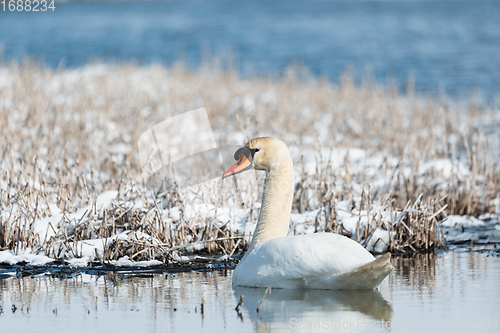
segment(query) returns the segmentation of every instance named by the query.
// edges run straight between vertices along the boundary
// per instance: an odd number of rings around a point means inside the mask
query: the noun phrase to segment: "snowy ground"
[[[500,243],[500,199],[498,175],[500,112],[479,110],[474,104],[467,110],[448,104],[389,95],[378,88],[358,88],[347,82],[334,86],[318,82],[302,83],[289,76],[274,82],[260,79],[242,80],[232,75],[204,71],[192,73],[155,66],[149,67],[90,65],[83,68],[56,72],[35,67],[20,68],[13,65],[0,67],[0,234],[0,263],[12,265],[22,262],[41,266],[57,259],[76,267],[102,261],[117,266],[145,266],[163,264],[161,253],[168,253],[169,262],[187,261],[212,247],[210,237],[219,237],[226,243],[222,259],[239,253],[243,244],[249,241],[257,220],[262,190],[262,174],[239,174],[237,181],[214,179],[200,185],[174,189],[162,196],[159,191],[145,186],[140,166],[137,144],[140,134],[171,116],[203,106],[207,109],[216,142],[222,145],[242,145],[248,138],[265,135],[278,137],[287,142],[294,161],[297,194],[294,202],[290,235],[334,230],[360,242],[371,252],[386,252],[398,237],[395,225],[410,221],[414,214],[422,214],[420,221],[435,219],[448,243]]]
[[[20,250],[8,250],[0,251],[0,263],[14,265],[23,262],[37,266],[55,261],[45,253],[58,253],[58,257],[64,259],[71,266],[83,267],[92,261],[102,261],[105,249],[118,240],[143,241],[153,245],[162,245],[161,241],[145,232],[116,229],[116,235],[100,238],[95,235],[89,239],[74,242],[68,247],[67,243],[48,241],[52,238],[65,234],[70,234],[72,229],[93,222],[87,213],[93,209],[101,210],[115,206],[125,206],[131,209],[143,209],[145,205],[143,201],[123,201],[118,198],[118,191],[110,190],[98,195],[94,204],[79,209],[73,213],[62,213],[55,203],[48,204],[52,215],[38,219],[29,226],[37,239],[46,241],[46,247],[41,240],[38,249],[28,248]],[[208,221],[220,226],[225,225],[235,233],[248,235],[253,231],[260,206],[259,202],[254,203],[253,207],[244,209],[233,207],[219,207],[203,202],[192,196],[190,204],[168,208],[162,210],[163,219],[170,228],[177,229],[181,221],[181,210],[183,220],[195,223],[204,223],[195,221]],[[336,201],[335,210],[337,223],[345,230],[345,234],[356,240],[356,233],[362,233],[371,223],[377,226],[369,239],[361,242],[370,252],[379,253],[387,251],[390,240],[394,235],[389,226],[400,216],[401,212],[395,214],[382,205],[374,203],[369,211],[353,208],[351,200]],[[472,216],[449,215],[440,221],[440,226],[447,243],[454,244],[468,243],[481,244],[500,243],[500,200],[497,200],[496,212],[485,214],[476,218]],[[290,235],[297,235],[315,232],[318,224],[323,225],[326,221],[317,208],[300,213],[292,213]],[[196,257],[185,253],[194,253],[205,248],[205,243],[190,238],[187,246],[183,247],[174,256],[175,260],[180,262],[189,260]],[[127,255],[116,260],[107,261],[109,265],[120,267],[143,267],[161,265],[163,262],[157,260],[131,261]],[[383,179],[378,174],[372,184],[385,188],[390,179]],[[11,215],[19,214],[15,209],[8,212],[2,211],[2,221],[12,221]],[[363,158],[361,162],[371,164],[363,169],[368,171],[374,160],[367,160]],[[358,148],[351,156],[364,156]],[[437,167],[443,167],[442,161],[436,161]],[[314,202],[314,195],[307,199]],[[150,205],[155,202],[150,196]],[[313,202],[309,205],[313,206],[318,204]],[[427,168],[432,163],[426,162]],[[309,163],[306,167],[313,167]],[[18,228],[24,227],[17,224]],[[249,218],[253,214],[253,219]]]

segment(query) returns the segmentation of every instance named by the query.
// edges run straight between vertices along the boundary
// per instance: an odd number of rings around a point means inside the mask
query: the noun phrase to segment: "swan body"
[[[377,259],[358,243],[344,236],[332,233],[320,233],[287,237],[289,227],[293,190],[293,164],[286,145],[279,140],[266,137],[251,140],[235,154],[236,164],[223,175],[227,177],[251,168],[266,171],[266,176],[261,209],[258,222],[248,250],[233,272],[233,285],[251,287],[269,287],[291,289],[305,288],[312,289],[375,289],[392,269],[389,253]]]

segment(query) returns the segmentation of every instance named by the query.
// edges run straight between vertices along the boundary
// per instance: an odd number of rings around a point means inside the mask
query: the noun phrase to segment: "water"
[[[42,58],[49,66],[56,67],[61,64],[71,67],[80,66],[92,60],[132,61],[142,64],[157,62],[171,64],[181,59],[190,67],[197,68],[207,54],[224,56],[230,53],[243,76],[253,73],[279,74],[293,62],[302,63],[316,75],[323,75],[336,82],[348,66],[355,67],[358,78],[366,76],[365,67],[372,68],[376,80],[386,84],[388,79],[404,90],[408,77],[414,77],[416,90],[436,96],[441,89],[453,96],[464,96],[477,87],[490,102],[500,89],[500,2],[492,0],[458,1],[219,1],[83,2],[57,3],[55,12],[0,12],[0,42],[6,59],[20,59],[25,56]]]
[[[500,307],[497,297],[500,293],[500,257],[478,252],[453,251],[447,253],[418,255],[412,258],[393,257],[395,269],[382,284],[379,292],[351,292],[284,290],[273,289],[265,298],[257,314],[256,309],[264,293],[264,289],[240,288],[233,290],[231,284],[231,271],[179,273],[174,276],[159,274],[151,278],[100,277],[87,275],[66,279],[58,279],[45,276],[30,278],[11,278],[0,280],[0,302],[3,312],[0,316],[1,331],[42,332],[70,331],[75,332],[104,331],[177,332],[206,331],[242,332],[275,330],[292,331],[331,330],[351,328],[359,331],[430,332],[480,331],[485,332],[499,331]],[[234,309],[242,293],[245,298],[239,314]]]

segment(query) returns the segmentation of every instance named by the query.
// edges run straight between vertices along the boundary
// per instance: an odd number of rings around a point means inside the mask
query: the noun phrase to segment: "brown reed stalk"
[[[197,216],[189,220],[184,215],[186,206],[193,204],[180,184],[175,183],[158,191],[144,187],[136,141],[144,131],[172,116],[205,105],[212,125],[222,144],[231,133],[236,132],[248,138],[267,133],[284,140],[299,153],[295,161],[298,171],[292,210],[297,213],[318,209],[317,218],[302,225],[311,224],[315,231],[337,232],[351,237],[339,217],[337,204],[348,199],[350,212],[367,217],[368,225],[362,229],[359,222],[354,237],[364,245],[379,227],[390,232],[389,250],[395,252],[429,251],[444,244],[438,223],[447,214],[470,214],[475,216],[495,212],[494,200],[500,198],[500,155],[495,138],[478,124],[492,124],[494,111],[472,102],[466,107],[448,101],[420,97],[411,88],[404,97],[389,89],[355,85],[351,77],[344,75],[338,85],[319,80],[302,82],[291,74],[272,80],[255,77],[243,80],[233,73],[208,69],[193,74],[183,67],[95,65],[73,70],[50,70],[28,61],[22,64],[0,64],[0,68],[8,79],[0,82],[0,249],[20,251],[28,246],[55,258],[81,255],[83,241],[113,236],[121,232],[143,232],[151,238],[118,240],[105,247],[104,261],[111,261],[127,255],[135,260],[172,259],[175,252],[184,253],[189,244],[204,245],[198,253],[209,254],[221,252],[231,256],[247,248],[253,230],[247,226],[259,218],[253,203],[261,201],[262,175],[256,181],[239,174],[238,184],[247,188],[244,197],[234,181],[199,189],[197,199],[215,206],[215,213],[230,208],[251,208],[242,236],[232,231],[226,221]],[[390,180],[385,189],[366,188],[360,184],[375,182],[376,177],[361,170],[355,170],[354,155],[348,152],[340,162],[323,153],[322,148],[338,149],[361,147],[368,157],[381,157],[384,161],[372,172]],[[66,218],[83,207],[88,209],[69,231],[57,225],[60,221],[52,221],[47,228],[57,234],[43,239],[32,230],[38,220],[55,215],[49,208],[54,203]],[[454,169],[447,179],[442,169],[431,167],[423,175],[420,169],[427,161],[444,159],[465,169],[465,175]],[[119,198],[108,207],[98,210],[95,198],[104,191],[117,189]],[[175,207],[180,207],[180,220],[170,221],[165,219]],[[395,221],[384,219],[373,210],[377,204]],[[305,163],[314,154],[315,172],[306,172]],[[128,149],[120,152],[113,148],[120,145]],[[141,208],[132,206],[134,202],[141,202]]]

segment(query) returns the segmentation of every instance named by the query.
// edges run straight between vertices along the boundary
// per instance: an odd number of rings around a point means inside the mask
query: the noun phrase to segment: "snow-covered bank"
[[[426,250],[439,245],[445,240],[452,242],[498,242],[500,207],[500,134],[500,113],[495,110],[480,110],[472,101],[468,110],[444,101],[423,100],[413,95],[399,96],[378,87],[356,87],[346,78],[338,87],[321,81],[301,82],[292,75],[272,81],[256,78],[242,80],[233,74],[204,69],[197,73],[190,73],[181,68],[118,66],[96,64],[77,69],[52,71],[34,66],[1,65],[0,73],[0,263],[28,262],[34,265],[56,258],[77,266],[93,262],[113,263],[118,266],[141,262],[154,264],[180,262],[200,253],[219,253],[228,259],[246,248],[258,218],[263,180],[260,173],[238,174],[237,181],[216,179],[191,187],[177,186],[171,183],[164,189],[147,187],[142,176],[137,141],[144,131],[172,116],[205,106],[213,129],[213,135],[219,146],[241,144],[250,137],[272,135],[287,142],[295,164],[295,193],[290,233],[337,232],[357,240],[373,252]]]

